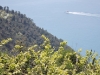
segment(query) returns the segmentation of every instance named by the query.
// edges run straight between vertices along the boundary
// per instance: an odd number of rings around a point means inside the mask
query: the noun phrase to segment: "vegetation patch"
[[[67,42],[64,41],[60,43],[60,45],[57,51],[54,51],[54,48],[51,47],[50,40],[46,37],[44,35],[40,36],[44,39],[43,45],[42,43],[41,45],[44,49],[39,49],[39,46],[38,45],[34,45],[30,47],[27,48],[22,47],[24,46],[19,45],[15,45],[14,50],[13,52],[17,51],[18,53],[14,55],[10,55],[6,53],[0,52],[0,75],[99,75],[100,73],[100,61],[99,57],[98,59],[96,58],[97,54],[91,51],[87,51],[86,54],[86,56],[81,56],[80,54],[81,50],[78,50],[78,52],[65,50],[64,47],[65,46]],[[0,43],[0,46],[2,46],[12,40],[10,39],[12,38],[5,40]],[[35,48],[38,48],[39,50],[37,51],[35,51]],[[24,48],[24,50],[22,49]]]

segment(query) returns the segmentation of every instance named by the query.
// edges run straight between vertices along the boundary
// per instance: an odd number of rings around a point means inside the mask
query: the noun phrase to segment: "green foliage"
[[[69,50],[69,51],[64,49],[64,47],[66,44],[66,42],[65,41],[60,43],[59,49],[56,51],[53,50],[55,49],[51,47],[50,40],[46,37],[43,35],[41,36],[44,40],[43,44],[40,45],[43,46],[44,49],[36,51],[33,49],[40,47],[37,45],[32,46],[28,48],[26,48],[28,49],[24,51],[20,51],[18,52],[20,53],[15,56],[9,56],[8,54],[1,52],[0,53],[0,75],[99,75],[100,73],[100,59],[96,59],[97,54],[91,51],[87,51],[86,54],[86,56],[82,56],[79,54],[81,51],[82,50],[78,50],[78,52],[76,52]],[[18,50],[23,47],[19,45],[15,45],[15,50]],[[4,43],[4,42],[5,41],[1,42]]]
[[[6,39],[8,40],[5,39],[0,42],[0,46],[4,45],[13,40],[10,38]]]

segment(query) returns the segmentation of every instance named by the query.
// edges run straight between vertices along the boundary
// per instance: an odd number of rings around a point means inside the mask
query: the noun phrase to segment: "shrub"
[[[44,49],[42,51],[39,47],[38,45],[30,46],[32,47],[26,48],[28,49],[24,51],[20,49],[24,46],[16,45],[15,46],[14,50],[19,50],[19,53],[17,55],[13,55],[11,56],[6,53],[0,52],[0,75],[99,75],[100,73],[100,59],[98,59],[96,58],[97,54],[91,51],[87,51],[86,54],[86,56],[81,56],[80,53],[80,49],[78,52],[70,51],[65,50],[64,47],[66,44],[66,42],[65,41],[60,43],[60,46],[58,50],[56,51],[54,51],[54,47],[53,49],[50,44],[50,40],[46,37],[43,34],[42,37],[44,39],[44,43],[40,46],[43,46]],[[2,41],[0,45],[1,46],[5,44],[3,43],[7,44],[6,43],[12,40],[7,39],[6,42],[4,41],[5,42]],[[37,46],[39,50],[40,49],[40,50],[36,51],[33,49],[37,48]]]

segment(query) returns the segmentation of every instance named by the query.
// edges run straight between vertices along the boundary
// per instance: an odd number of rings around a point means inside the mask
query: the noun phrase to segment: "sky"
[[[24,14],[26,14],[27,17],[32,18],[34,22],[38,27],[43,28],[48,31],[48,32],[52,34],[60,39],[60,38],[68,42],[67,44],[75,50],[77,51],[77,50],[81,48],[82,50],[82,54],[84,55],[86,50],[91,50],[91,49],[99,54],[100,54],[100,7],[100,0],[0,0],[0,5],[4,6],[8,6],[10,9],[11,10],[19,11]]]

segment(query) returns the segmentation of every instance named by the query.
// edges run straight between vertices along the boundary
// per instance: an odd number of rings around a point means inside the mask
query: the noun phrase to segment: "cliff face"
[[[7,38],[12,38],[13,40],[13,41],[9,43],[6,45],[5,45],[4,49],[7,48],[8,50],[12,50],[12,48],[13,48],[15,44],[22,44],[26,46],[27,47],[31,45],[37,44],[39,45],[43,43],[43,39],[41,37],[42,33],[43,34],[50,39],[51,43],[51,45],[57,48],[59,47],[59,43],[63,40],[56,38],[58,37],[56,37],[49,33],[45,30],[42,28],[37,27],[33,21],[32,19],[28,18],[27,18],[25,14],[21,14],[18,10],[18,12],[13,10],[9,10],[9,7],[4,7],[0,6],[0,41]],[[71,49],[69,46],[66,46],[66,48],[70,48]]]

